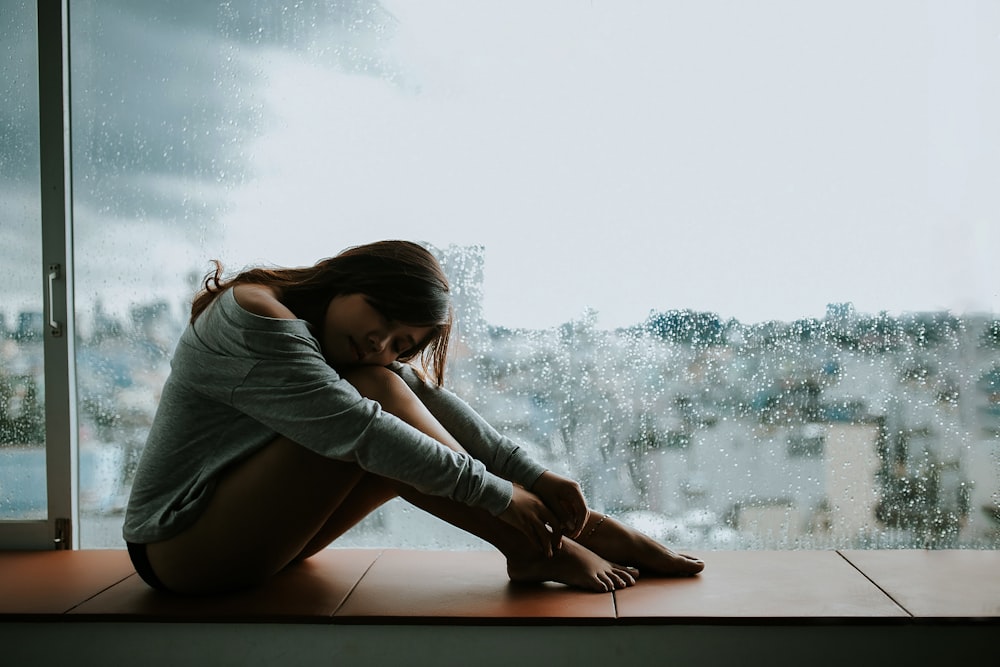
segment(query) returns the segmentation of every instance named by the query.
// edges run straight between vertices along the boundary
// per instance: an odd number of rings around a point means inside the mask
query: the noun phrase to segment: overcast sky
[[[1000,87],[1000,4],[989,2],[569,2],[384,2],[398,22],[386,48],[402,71],[395,84],[304,64],[298,54],[275,53],[261,59],[264,112],[273,124],[251,145],[259,169],[227,215],[228,245],[238,257],[305,263],[317,249],[394,236],[486,246],[486,317],[499,324],[556,325],[595,307],[602,325],[615,326],[641,321],[651,309],[692,308],[753,321],[823,315],[827,302],[853,301],[860,311],[997,310],[1000,303],[1000,188]]]
[[[652,309],[692,308],[749,321],[822,317],[829,302],[853,301],[860,312],[934,310],[1000,312],[1000,85],[1000,4],[991,0],[695,2],[601,0],[330,3],[322,12],[303,3],[286,13],[265,2],[235,2],[207,10],[201,2],[74,3],[75,186],[80,301],[146,299],[151,288],[178,296],[188,288],[183,276],[217,256],[233,267],[254,263],[307,264],[355,243],[391,237],[485,247],[485,315],[506,326],[551,326],[596,309],[602,326],[622,326],[643,320]]]

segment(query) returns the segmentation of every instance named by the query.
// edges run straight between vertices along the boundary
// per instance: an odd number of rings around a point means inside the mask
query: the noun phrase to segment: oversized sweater
[[[129,542],[148,543],[170,538],[194,523],[210,499],[221,472],[234,463],[245,459],[280,435],[331,459],[353,462],[371,473],[403,482],[426,494],[446,497],[499,514],[510,504],[513,481],[529,488],[544,471],[519,445],[500,435],[463,401],[448,391],[423,381],[409,365],[395,363],[390,366],[472,456],[455,452],[381,409],[379,403],[365,398],[326,363],[318,341],[304,320],[261,317],[241,308],[230,288],[222,293],[181,335],[134,481],[122,533]]]

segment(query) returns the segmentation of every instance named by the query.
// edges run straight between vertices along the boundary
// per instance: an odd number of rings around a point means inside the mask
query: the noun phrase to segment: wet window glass
[[[13,1],[0,6],[0,137],[0,266],[4,280],[0,284],[0,520],[44,519],[47,515],[45,447],[42,289],[39,165],[38,70],[34,3]]]
[[[119,545],[123,505],[192,294],[215,258],[233,272],[253,264],[304,266],[352,245],[391,237],[432,245],[453,280],[458,319],[447,384],[545,464],[580,481],[594,508],[614,514],[671,545],[694,548],[1000,547],[1000,274],[994,252],[1000,245],[998,98],[1000,10],[990,3],[831,2],[823,3],[551,2],[130,2],[73,2],[71,37],[82,537],[85,546]],[[336,544],[465,547],[477,541],[394,500]]]

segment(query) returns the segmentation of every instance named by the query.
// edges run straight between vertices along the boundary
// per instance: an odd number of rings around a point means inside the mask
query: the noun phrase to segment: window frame
[[[38,61],[39,144],[41,199],[42,265],[39,272],[46,322],[43,328],[46,480],[47,507],[45,520],[0,520],[0,549],[74,549],[79,547],[79,539],[74,528],[78,523],[78,483],[75,373],[72,242],[70,133],[68,0],[38,0],[36,13]]]

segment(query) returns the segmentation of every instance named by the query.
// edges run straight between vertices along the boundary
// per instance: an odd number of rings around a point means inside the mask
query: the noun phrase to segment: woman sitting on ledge
[[[539,466],[513,441],[501,436],[463,401],[441,387],[452,320],[448,282],[435,258],[421,246],[402,241],[387,241],[351,248],[310,268],[252,269],[223,281],[219,263],[193,302],[190,324],[180,339],[132,489],[123,531],[136,570],[151,587],[197,595],[258,585],[281,570],[320,551],[386,501],[397,496],[495,545],[506,557],[509,577],[516,582],[555,581],[600,592],[632,586],[639,573],[666,576],[692,575],[702,570],[703,561],[678,554],[611,518],[589,511],[578,484]]]

